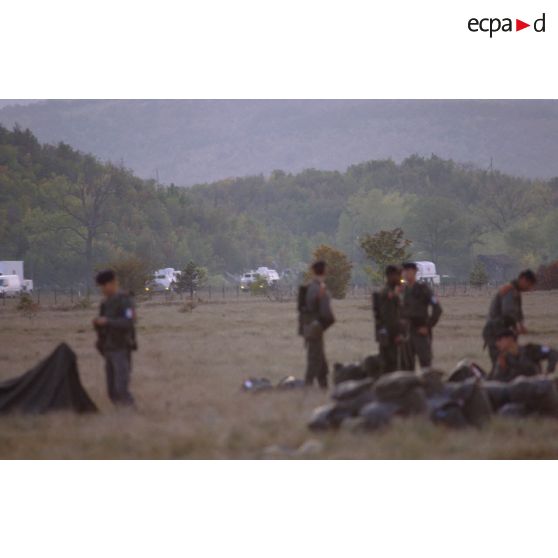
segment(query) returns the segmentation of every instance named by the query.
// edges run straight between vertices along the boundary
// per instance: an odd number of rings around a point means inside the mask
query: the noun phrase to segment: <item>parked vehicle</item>
[[[164,268],[154,272],[153,277],[145,287],[145,291],[154,293],[159,292],[168,292],[172,290],[176,280],[176,272],[174,268]]]
[[[0,261],[0,275],[4,276],[7,275],[17,275],[19,278],[22,284],[24,280],[24,276],[23,261]]]
[[[276,270],[265,267],[260,267],[256,270],[249,271],[243,274],[240,280],[240,286],[241,290],[249,290],[253,283],[260,279],[264,279],[267,283],[268,286],[272,286],[276,284],[279,280],[279,275]]]
[[[30,294],[32,293],[34,289],[33,280],[28,279],[24,279],[23,281],[22,290],[24,292]]]
[[[429,261],[415,261],[418,269],[417,274],[417,280],[432,285],[440,285],[440,275],[438,275],[436,271],[436,267],[434,263]]]
[[[24,261],[0,261],[0,278],[17,276],[19,281],[19,292],[33,293],[33,281],[29,279],[24,278]],[[8,280],[8,282],[13,282],[12,280]],[[12,286],[9,290],[13,290]]]
[[[0,275],[0,297],[10,298],[18,296],[22,292],[23,288],[22,284],[18,275]]]

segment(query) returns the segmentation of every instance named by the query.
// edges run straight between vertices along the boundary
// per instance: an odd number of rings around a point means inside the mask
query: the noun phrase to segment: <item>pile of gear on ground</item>
[[[311,430],[320,431],[346,427],[352,430],[376,430],[387,425],[396,417],[422,416],[429,417],[432,422],[452,428],[482,427],[489,422],[493,414],[511,417],[540,416],[558,417],[558,376],[551,374],[532,376],[520,376],[509,382],[490,380],[479,366],[466,360],[460,362],[449,375],[434,369],[418,373],[405,371],[381,374],[382,367],[379,356],[369,356],[361,364],[335,365],[334,376],[335,385],[331,394],[332,402],[314,409],[308,425]],[[305,388],[302,380],[290,376],[283,379],[275,386],[266,378],[250,378],[243,383],[242,390],[257,393],[276,390],[280,391]]]
[[[453,428],[481,427],[489,422],[493,414],[517,417],[533,415],[558,417],[558,378],[553,375],[521,376],[508,383],[486,379],[486,374],[474,363],[462,360],[448,377],[441,371],[431,370],[419,373],[404,371],[379,374],[380,367],[378,357],[372,356],[360,364],[342,365],[336,363],[334,377],[336,384],[331,394],[332,402],[315,409],[308,425],[313,431],[335,429],[341,426],[356,430],[375,430],[389,424],[394,417],[405,417],[421,415],[430,418],[434,423]]]

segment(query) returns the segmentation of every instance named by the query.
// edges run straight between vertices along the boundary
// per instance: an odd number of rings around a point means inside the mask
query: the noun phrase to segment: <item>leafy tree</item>
[[[472,269],[470,275],[469,281],[472,286],[478,287],[482,287],[488,283],[488,276],[485,267],[482,262],[477,260]]]
[[[207,282],[208,276],[206,268],[198,265],[191,260],[181,272],[176,287],[179,292],[188,292],[192,298],[196,291],[204,286]]]
[[[327,245],[322,244],[316,248],[313,254],[314,261],[321,260],[325,261],[327,265],[326,285],[334,298],[341,299],[345,298],[351,277],[352,264],[347,256],[341,251]]]
[[[338,245],[350,255],[352,261],[358,261],[360,242],[363,236],[368,233],[374,233],[381,230],[388,230],[398,227],[405,219],[409,207],[415,199],[413,195],[403,195],[398,192],[384,192],[376,187],[368,191],[362,190],[348,199],[344,210],[340,217],[336,237]]]
[[[367,234],[362,237],[360,241],[360,245],[366,256],[366,258],[376,264],[376,269],[368,267],[368,272],[374,283],[382,283],[384,268],[390,264],[399,264],[411,257],[408,249],[412,242],[405,238],[405,232],[400,228],[396,228],[392,230],[383,230],[373,235]]]
[[[459,265],[459,261],[468,263],[470,258],[471,240],[466,213],[459,205],[447,198],[439,196],[419,199],[410,210],[407,222],[407,231],[414,240],[414,245],[425,252],[427,257],[439,266],[441,262]]]
[[[151,277],[152,270],[148,262],[136,256],[127,256],[109,263],[105,266],[103,266],[114,270],[122,288],[135,295],[143,294],[146,285]]]

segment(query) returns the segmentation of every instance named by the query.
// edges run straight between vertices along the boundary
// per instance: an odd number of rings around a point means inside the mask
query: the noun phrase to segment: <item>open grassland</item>
[[[251,458],[297,456],[323,458],[558,458],[558,421],[495,419],[485,430],[449,431],[421,419],[396,420],[393,426],[379,433],[357,434],[343,431],[318,435],[307,430],[306,423],[313,408],[327,401],[327,396],[316,389],[304,392],[248,394],[240,391],[241,381],[250,376],[265,376],[275,382],[287,375],[303,376],[305,357],[301,340],[297,335],[294,304],[251,299],[240,301],[219,301],[203,303],[190,312],[180,311],[182,303],[140,303],[138,331],[140,350],[135,356],[132,388],[138,403],[137,413],[114,410],[106,395],[102,361],[93,346],[94,339],[90,324],[96,309],[43,309],[33,318],[23,316],[10,304],[0,307],[0,380],[21,374],[42,359],[61,341],[66,341],[77,352],[82,382],[101,410],[96,416],[76,416],[65,412],[43,416],[6,416],[0,418],[0,458]],[[487,355],[482,349],[480,333],[489,301],[489,294],[442,297],[445,312],[435,334],[435,366],[449,371],[462,357],[469,357],[488,367]],[[365,298],[334,302],[338,322],[327,335],[327,351],[330,361],[351,362],[376,352],[369,300]],[[531,333],[526,339],[558,345],[558,292],[528,294],[523,303]],[[292,452],[306,443],[307,452]]]

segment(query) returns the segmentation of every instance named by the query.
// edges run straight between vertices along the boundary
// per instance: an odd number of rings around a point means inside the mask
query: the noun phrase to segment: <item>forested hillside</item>
[[[184,186],[226,178],[262,173],[268,175],[275,169],[298,173],[306,168],[343,171],[351,164],[374,159],[391,158],[398,162],[414,154],[428,157],[433,153],[443,158],[473,163],[481,168],[488,168],[492,159],[494,168],[520,176],[547,179],[558,175],[558,158],[554,155],[558,137],[558,101],[507,100],[468,101],[296,100],[192,101],[122,100],[60,100],[0,109],[0,124],[10,128],[17,123],[32,130],[42,142],[56,143],[63,141],[102,160],[123,163],[141,177]]]
[[[45,284],[69,285],[84,282],[94,267],[128,255],[138,255],[154,268],[162,266],[183,267],[190,259],[209,268],[212,274],[237,273],[260,264],[285,269],[308,261],[315,246],[324,242],[343,249],[355,263],[356,279],[364,280],[360,265],[364,262],[358,239],[364,234],[402,226],[415,258],[435,259],[442,273],[467,278],[476,254],[508,253],[521,265],[534,265],[558,257],[558,180],[532,181],[436,158],[409,157],[399,164],[391,160],[378,160],[351,166],[345,172],[308,170],[295,174],[275,170],[268,178],[260,174],[186,188],[156,186],[155,181],[142,180],[123,167],[105,164],[64,144],[54,146],[40,144],[31,131],[0,129],[0,259],[25,259],[28,275]]]

